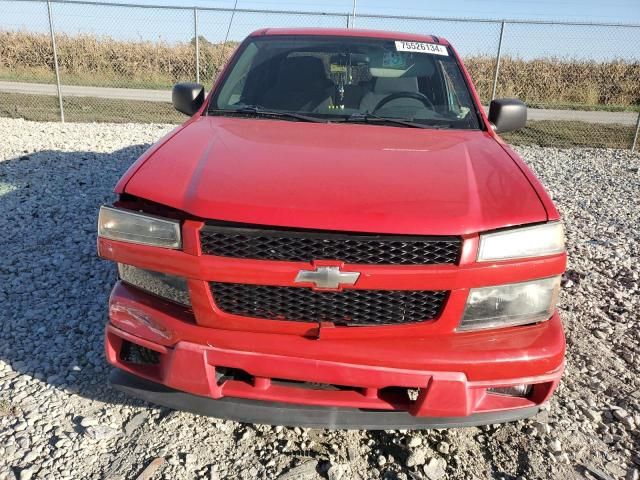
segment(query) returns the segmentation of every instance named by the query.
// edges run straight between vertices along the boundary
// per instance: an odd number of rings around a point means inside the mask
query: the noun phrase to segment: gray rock
[[[17,480],[17,478],[12,469],[8,466],[4,466],[0,465],[0,480]]]
[[[332,464],[328,470],[327,473],[328,480],[347,480],[346,475],[348,467],[342,464]]]
[[[30,468],[25,468],[27,469],[20,470],[18,476],[19,480],[31,480],[35,472]]]
[[[124,429],[126,434],[124,435],[129,436],[133,433],[145,422],[148,417],[148,413],[144,411],[137,414],[126,424]]]
[[[18,422],[13,428],[14,431],[17,432],[24,431],[28,426],[27,422],[21,421],[22,422]]]
[[[539,434],[544,435],[542,434],[547,434],[550,432],[550,428],[547,422],[534,421],[531,426],[537,430]]]
[[[593,410],[587,410],[586,412],[585,410],[585,415],[588,419],[594,423],[601,423],[602,421],[602,417],[601,413]]]
[[[621,420],[621,422],[627,430],[635,430],[636,426],[636,424],[634,418],[630,416],[627,416]]]
[[[407,443],[408,447],[413,448],[415,448],[421,445],[422,444],[422,440],[420,436],[414,435],[409,439]]]
[[[56,449],[62,449],[70,445],[70,442],[68,438],[61,438],[57,440],[56,440],[54,445]]]
[[[100,423],[94,418],[89,417],[85,417],[81,419],[80,424],[83,428],[87,428],[92,426],[96,426]]]
[[[612,474],[617,478],[621,478],[625,477],[626,470],[616,463],[611,461],[612,462],[607,462],[605,465],[605,469]]]
[[[196,455],[195,455],[191,453],[186,453],[184,456],[184,463],[187,468],[191,468],[195,465],[196,461]]]
[[[439,480],[446,475],[446,462],[442,459],[433,457],[428,460],[428,462],[424,465],[423,470],[425,475],[428,480]]]
[[[290,469],[286,472],[282,474],[278,477],[277,476],[278,480],[315,480],[320,478],[317,472],[317,462],[313,461],[307,461],[295,467]]]
[[[556,439],[552,439],[547,442],[547,445],[551,452],[556,453],[561,453],[562,451],[562,446],[560,440]]]
[[[620,408],[612,410],[613,415],[616,419],[621,421],[622,420],[628,417],[629,415],[627,411],[621,408]]]
[[[603,340],[607,338],[607,333],[601,330],[596,330],[595,329],[594,334],[598,339],[602,339]]]
[[[420,465],[425,465],[427,455],[431,452],[427,449],[423,448],[417,448],[412,451],[407,459],[406,465],[409,467],[419,466]]]
[[[29,464],[35,461],[38,456],[38,452],[34,450],[31,450],[23,457],[23,461],[25,464]]]
[[[443,453],[441,454],[448,455],[449,453],[450,447],[449,443],[443,441],[438,443],[437,448],[438,452]]]
[[[120,435],[121,432],[118,430],[106,425],[97,425],[88,427],[85,431],[85,436],[93,440],[99,441],[112,439]]]

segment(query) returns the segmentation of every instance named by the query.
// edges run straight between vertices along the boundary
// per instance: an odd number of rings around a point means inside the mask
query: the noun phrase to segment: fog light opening
[[[495,387],[487,388],[486,392],[494,395],[498,395],[514,397],[519,397],[524,398],[528,397],[532,390],[532,384],[519,384],[517,385],[501,387]]]
[[[128,341],[127,340],[123,340],[120,352],[120,360],[123,362],[138,365],[158,365],[160,362],[160,354],[155,351]]]
[[[215,369],[216,382],[219,387],[229,380],[240,381],[248,384],[252,384],[254,380],[254,376],[243,370],[235,368],[217,366]]]

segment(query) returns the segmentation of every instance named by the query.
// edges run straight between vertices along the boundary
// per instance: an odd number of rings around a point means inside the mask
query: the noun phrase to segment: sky
[[[480,55],[496,56],[500,34],[500,22],[468,22],[437,20],[404,20],[363,16],[369,14],[487,19],[503,19],[551,21],[631,23],[640,24],[640,0],[463,0],[357,0],[356,27],[417,33],[431,33],[448,38],[463,56]],[[640,61],[640,28],[527,24],[506,24],[504,35],[503,54],[528,59],[553,56],[601,61],[619,58]],[[125,40],[163,41],[168,43],[187,42],[194,38],[193,13],[190,9],[176,10],[52,3],[55,31],[73,35],[83,33]],[[228,38],[239,41],[252,31],[264,27],[301,26],[346,27],[346,15],[352,12],[353,0],[282,0],[238,0],[238,9],[257,9],[335,12],[341,15],[302,15],[278,13],[271,14],[236,12]],[[48,32],[48,25],[45,2],[0,0],[0,29]],[[231,12],[201,11],[199,15],[199,33],[211,42],[222,41],[226,36]],[[232,8],[236,0],[133,0],[137,4]],[[116,0],[124,4],[128,0]]]
[[[426,0],[404,0],[400,2],[387,0],[356,0],[357,12],[375,14],[423,16],[469,17],[478,18],[558,20],[574,21],[640,23],[640,0],[612,0],[604,2],[600,0]],[[353,5],[353,0],[324,0],[320,2],[316,0],[238,0],[238,8],[250,8],[276,10],[293,10],[351,12]],[[186,2],[176,2],[198,6],[223,7],[233,7],[236,0],[193,0]],[[135,3],[160,4],[177,4],[171,0],[140,0]]]

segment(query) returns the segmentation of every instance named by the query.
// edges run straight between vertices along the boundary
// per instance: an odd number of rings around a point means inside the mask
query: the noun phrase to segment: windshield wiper
[[[264,109],[261,106],[248,105],[233,109],[214,109],[209,112],[220,114],[250,114],[261,117],[282,118],[288,118],[300,121],[319,123],[327,123],[325,120],[315,117],[300,114],[292,112],[273,111]]]
[[[416,122],[411,119],[402,119],[390,117],[385,117],[370,113],[355,113],[345,119],[346,122],[360,123],[389,123],[413,128],[434,129],[450,128],[448,125],[429,125]]]

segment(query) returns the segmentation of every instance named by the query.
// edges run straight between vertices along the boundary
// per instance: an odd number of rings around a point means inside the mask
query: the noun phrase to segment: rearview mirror
[[[491,101],[490,105],[488,118],[493,125],[496,133],[502,133],[516,130],[522,128],[526,125],[527,117],[527,108],[524,103],[517,99],[499,99]]]
[[[191,116],[197,112],[203,104],[205,96],[204,88],[201,84],[188,82],[175,84],[172,90],[172,102],[175,109],[184,114]]]

